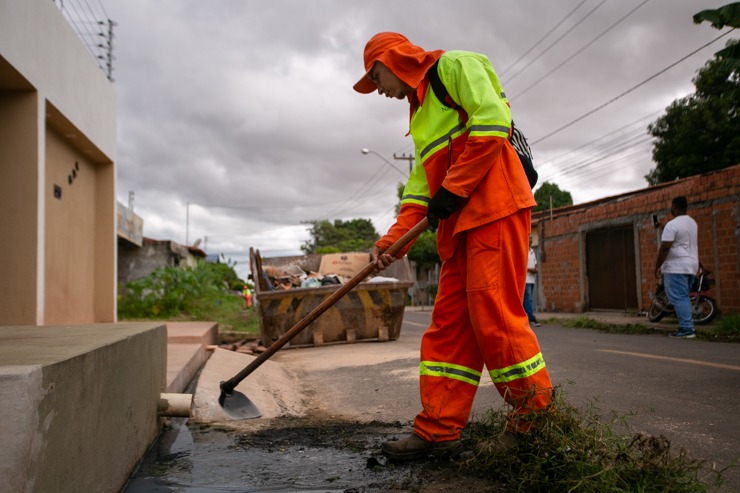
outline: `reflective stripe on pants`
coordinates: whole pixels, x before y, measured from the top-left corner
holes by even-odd
[[[454,255],[442,265],[439,288],[432,316],[432,322],[422,338],[420,388],[423,411],[417,415],[414,425],[415,432],[427,441],[442,441],[456,439],[467,422],[477,388],[477,381],[469,376],[480,375],[485,364],[501,396],[514,407],[515,414],[546,407],[550,401],[552,387],[536,337],[530,327],[522,302],[526,273],[530,219],[530,210],[523,210],[505,218],[462,233]]]

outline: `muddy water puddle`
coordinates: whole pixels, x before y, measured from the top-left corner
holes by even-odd
[[[136,473],[131,478],[123,493],[211,493],[234,492],[250,493],[319,492],[363,493],[372,492],[460,492],[461,488],[470,493],[496,490],[478,479],[466,476],[457,465],[448,461],[389,464],[380,453],[380,443],[392,437],[403,437],[409,429],[398,424],[370,423],[343,423],[317,424],[295,419],[279,420],[268,429],[252,432],[199,425],[180,418],[173,419],[147,453]]]

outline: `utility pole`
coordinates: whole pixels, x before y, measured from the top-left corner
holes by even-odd
[[[189,244],[189,212],[190,202],[186,203],[186,230],[185,245],[188,246]]]
[[[414,155],[406,155],[405,153],[400,156],[398,156],[394,153],[393,157],[397,160],[407,160],[409,163],[409,175],[411,172],[413,167],[414,161]]]

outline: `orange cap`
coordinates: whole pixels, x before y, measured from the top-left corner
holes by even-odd
[[[367,77],[375,62],[380,62],[387,67],[400,79],[414,89],[419,86],[427,71],[445,51],[439,50],[428,52],[412,43],[404,36],[398,33],[390,32],[381,32],[372,37],[365,46],[364,57],[365,75],[354,85],[354,89],[360,93],[366,94],[374,92],[377,88],[376,84]]]

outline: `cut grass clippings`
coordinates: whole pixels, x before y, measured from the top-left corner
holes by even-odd
[[[700,493],[723,483],[722,472],[712,467],[705,461],[690,458],[684,449],[674,450],[666,437],[641,434],[619,434],[614,431],[615,424],[628,429],[626,418],[614,415],[609,422],[603,422],[597,408],[591,403],[583,410],[566,403],[560,392],[556,392],[552,406],[546,411],[531,414],[532,431],[518,435],[509,450],[480,452],[459,460],[460,467],[470,473],[490,479],[492,483],[503,485],[501,491],[563,493],[585,492]],[[506,428],[509,410],[490,411],[482,418],[473,422],[464,430],[462,438],[468,450],[483,449],[477,445],[500,437]]]

